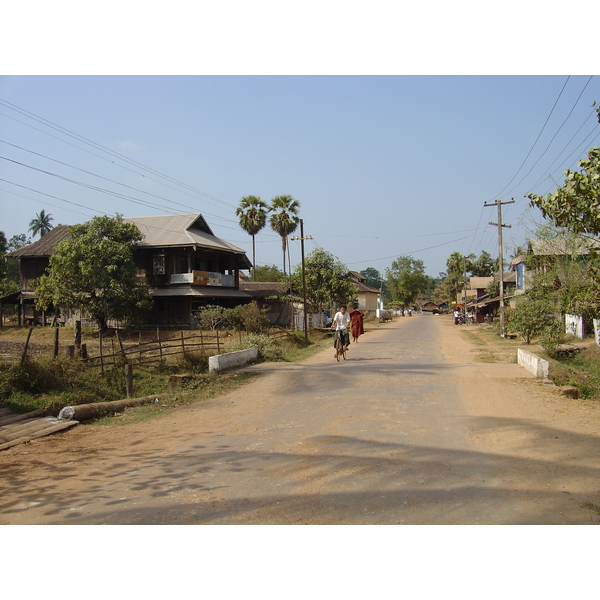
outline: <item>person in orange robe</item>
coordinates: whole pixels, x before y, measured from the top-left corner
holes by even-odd
[[[364,334],[363,319],[364,314],[358,309],[354,309],[349,313],[351,318],[351,329],[354,343],[358,342],[358,339],[361,334]]]

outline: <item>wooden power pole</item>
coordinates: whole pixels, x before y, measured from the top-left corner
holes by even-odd
[[[500,296],[500,331],[501,337],[505,337],[504,301],[504,281],[503,274],[504,270],[503,263],[503,252],[502,229],[504,227],[511,228],[511,225],[502,224],[502,205],[514,203],[514,198],[510,201],[503,202],[499,199],[492,203],[484,203],[484,207],[497,206],[498,216],[498,222],[496,223],[491,222],[488,224],[498,226],[498,239],[499,259],[498,257],[500,276],[500,284],[499,288]]]

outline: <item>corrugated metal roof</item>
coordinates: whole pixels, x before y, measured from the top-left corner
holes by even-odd
[[[32,256],[48,256],[52,255],[57,244],[65,240],[68,236],[69,230],[69,226],[64,225],[60,225],[55,227],[37,241],[7,254],[7,256],[15,258],[20,258]]]
[[[167,247],[172,246],[199,246],[203,248],[223,250],[231,252],[245,254],[245,251],[215,236],[201,214],[183,214],[179,215],[172,215],[137,217],[123,218],[123,220],[135,224],[145,238],[138,244],[142,247],[149,246]]]
[[[282,282],[258,282],[244,281],[240,280],[240,289],[254,297],[282,296],[289,293],[289,284]]]
[[[556,238],[548,239],[536,239],[530,240],[531,251],[536,255],[546,256],[561,255],[569,255],[574,254],[581,255],[585,255],[589,254],[589,248],[593,246],[600,249],[600,241],[595,239],[586,239]]]
[[[152,288],[148,291],[152,297],[173,297],[190,296],[210,298],[210,297],[219,298],[244,298],[248,299],[252,298],[249,294],[239,290],[215,287],[199,287],[190,285],[184,287]]]

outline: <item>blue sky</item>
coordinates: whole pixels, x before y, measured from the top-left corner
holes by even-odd
[[[45,76],[0,76],[0,200],[3,207],[0,228],[8,236],[27,231],[29,222],[42,208],[53,215],[55,225],[82,222],[98,214],[134,216],[196,211],[203,213],[216,234],[251,253],[251,239],[239,227],[234,211],[243,195],[254,194],[267,201],[278,194],[290,194],[300,202],[308,252],[319,247],[331,252],[353,271],[375,266],[382,274],[396,257],[407,254],[424,262],[427,274],[438,276],[451,252],[497,254],[497,230],[487,223],[497,220],[495,209],[482,207],[498,198],[517,201],[503,208],[505,255],[532,235],[542,219],[536,210],[529,209],[525,194],[553,192],[565,168],[574,168],[591,146],[600,144],[600,128],[591,105],[600,98],[600,76],[375,76]],[[267,227],[257,237],[257,263],[282,265],[280,238]],[[300,262],[300,244],[291,242],[292,264]]]

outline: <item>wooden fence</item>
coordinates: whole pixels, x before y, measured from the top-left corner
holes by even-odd
[[[162,332],[157,329],[153,340],[147,340],[148,332],[137,332],[138,340],[132,342],[132,334],[125,335],[116,329],[114,336],[107,337],[100,334],[90,345],[82,342],[81,329],[76,327],[74,333],[74,343],[66,346],[66,355],[71,358],[85,361],[89,366],[103,369],[119,363],[134,364],[138,365],[167,362],[170,357],[200,353],[207,355],[221,354],[244,338],[248,333],[241,331],[218,330],[212,331],[199,331]],[[58,357],[60,350],[59,337],[61,328],[54,328],[53,344],[37,345],[34,353],[38,355],[51,353],[54,357]],[[273,339],[294,338],[293,334],[280,327],[262,332]],[[30,341],[35,328],[30,326],[20,358],[21,364],[32,354]],[[20,357],[14,357],[17,361]]]

